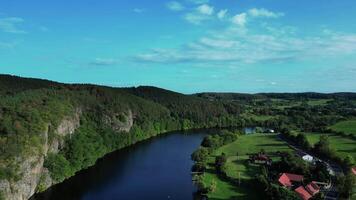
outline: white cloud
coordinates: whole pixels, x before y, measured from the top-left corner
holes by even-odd
[[[226,29],[214,32],[192,43],[189,43],[177,48],[167,49],[156,49],[139,55],[135,57],[136,61],[143,62],[174,63],[188,63],[193,66],[202,65],[212,65],[217,64],[220,66],[226,66],[256,63],[280,63],[301,60],[312,60],[316,58],[321,59],[327,59],[340,56],[351,55],[356,54],[356,34],[345,34],[339,33],[331,35],[322,35],[311,37],[299,37],[294,34],[287,32],[283,32],[277,35],[267,30],[262,30],[262,33],[255,33],[247,31],[241,31],[241,27],[232,26]]]
[[[17,26],[24,23],[24,19],[16,17],[9,17],[5,18],[0,18],[0,31],[6,32],[9,33],[21,34],[28,33]]]
[[[217,13],[217,17],[220,19],[226,18],[225,17],[228,11],[227,9],[223,9],[225,10],[221,10]]]
[[[186,0],[189,2],[195,4],[202,4],[207,3],[210,1],[208,0]]]
[[[117,64],[117,60],[110,58],[96,58],[95,60],[89,63],[90,65],[101,66],[108,66]]]
[[[245,26],[245,25],[247,21],[247,14],[245,13],[241,13],[236,15],[232,18],[232,22],[237,25],[241,26]]]
[[[142,13],[146,10],[145,9],[139,8],[135,8],[134,7],[133,12],[138,13]]]
[[[205,4],[198,6],[197,9],[198,12],[205,15],[212,15],[214,12],[214,7],[208,5],[208,4]]]
[[[257,9],[259,8],[255,8],[248,10],[248,14],[253,17],[262,17],[273,18],[277,18],[285,15],[283,14],[285,13],[276,13],[263,8]]]
[[[176,1],[171,1],[166,4],[167,8],[173,11],[180,11],[184,10],[184,6],[180,3]]]
[[[197,13],[187,13],[184,17],[184,19],[190,23],[197,25],[202,24],[200,23],[206,20],[209,20],[210,18],[210,17],[206,15],[202,15]]]

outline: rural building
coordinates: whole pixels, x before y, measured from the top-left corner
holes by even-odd
[[[351,170],[354,175],[356,175],[356,167],[353,167]]]
[[[303,186],[301,186],[296,189],[295,190],[295,191],[301,199],[305,200],[309,200],[312,196]]]
[[[307,162],[313,162],[314,159],[313,156],[307,154],[303,156],[302,155],[302,159]]]
[[[265,164],[270,165],[272,164],[272,159],[268,156],[263,153],[257,153],[259,154],[254,154],[249,156],[249,161],[253,163],[261,164]]]
[[[320,187],[316,184],[317,183],[313,181],[306,186],[305,187],[301,186],[300,186],[294,190],[298,195],[301,199],[306,200],[308,200],[314,196],[318,193],[320,192]]]
[[[290,188],[298,184],[301,184],[304,178],[302,175],[299,175],[287,173],[283,173],[283,175],[282,173],[279,179],[278,178],[279,183],[285,187]]]
[[[316,183],[317,182],[313,181],[306,186],[306,190],[313,196],[317,194],[318,192],[319,194],[320,188]]]

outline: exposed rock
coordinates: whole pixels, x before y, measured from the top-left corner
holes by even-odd
[[[20,180],[16,182],[12,182],[7,180],[0,180],[0,189],[6,200],[28,200],[37,190],[42,191],[55,184],[51,178],[49,170],[43,167],[45,158],[48,153],[58,153],[64,146],[64,138],[69,135],[70,137],[80,125],[80,118],[82,113],[82,109],[76,109],[73,115],[65,117],[58,126],[52,131],[53,126],[49,124],[47,128],[42,135],[44,139],[44,145],[41,151],[31,157],[25,158],[18,158],[19,170],[22,174]],[[109,126],[115,131],[120,132],[129,132],[133,125],[133,115],[131,110],[128,111],[109,115],[104,115],[103,122]],[[49,134],[54,134],[52,138]]]
[[[22,173],[21,179],[18,181],[14,183],[9,182],[5,180],[0,181],[0,189],[3,193],[5,199],[12,200],[26,200],[28,199],[34,194],[41,175],[43,166],[44,158],[43,156],[37,157],[39,156],[34,156],[26,159],[21,162],[20,169]]]
[[[133,125],[133,115],[131,110],[129,110],[126,112],[116,113],[109,116],[110,115],[105,115],[103,118],[104,123],[111,127],[114,131],[121,132],[129,132],[131,129]]]
[[[53,140],[52,140],[50,146],[49,144],[49,148],[48,152],[53,153],[58,153],[58,151],[64,147],[64,140],[65,136],[70,135],[72,135],[75,131],[80,125],[80,117],[82,113],[82,110],[80,109],[76,109],[75,113],[71,116],[65,117],[59,125],[55,132],[57,135],[57,137]]]
[[[46,131],[42,134],[44,138],[44,145],[41,151],[37,153],[37,155],[25,158],[18,158],[19,170],[22,174],[20,180],[16,182],[11,182],[7,180],[0,180],[0,190],[5,198],[5,199],[10,200],[27,200],[37,191],[35,190],[40,188],[42,190],[49,188],[53,183],[48,170],[43,167],[45,157],[48,152],[57,153],[64,145],[64,138],[66,135],[70,135],[74,133],[76,129],[80,126],[80,116],[82,112],[80,109],[77,109],[73,115],[64,118],[55,131],[55,133],[58,137],[54,138],[50,145],[49,136],[49,129],[52,127],[49,125]]]

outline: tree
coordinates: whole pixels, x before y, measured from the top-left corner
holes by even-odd
[[[343,161],[347,168],[348,167],[352,167],[353,166],[355,162],[353,157],[351,155],[347,155],[347,157],[345,157]]]
[[[191,159],[196,162],[206,162],[207,159],[209,155],[209,150],[206,148],[203,147],[198,149],[191,155]]]

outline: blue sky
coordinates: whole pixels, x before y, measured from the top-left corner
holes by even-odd
[[[121,87],[144,85],[152,85],[186,93],[209,91],[228,92],[291,92],[314,91],[321,92],[356,91],[356,2],[352,0],[301,0],[185,0],[178,1],[162,0],[149,1],[137,0],[63,0],[59,1],[37,0],[33,1],[21,0],[1,0],[0,7],[0,73],[47,79],[70,83],[91,83]]]

